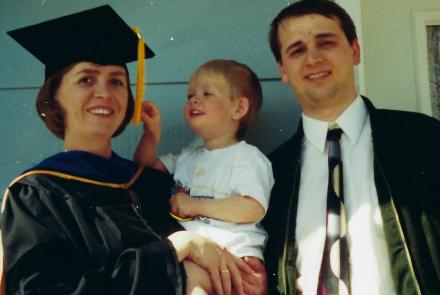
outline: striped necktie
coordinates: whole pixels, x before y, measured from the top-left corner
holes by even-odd
[[[328,157],[329,177],[327,197],[326,228],[326,237],[318,285],[318,295],[333,295],[350,294],[350,277],[349,254],[348,248],[344,200],[343,195],[343,179],[341,155],[341,150],[339,141],[343,130],[339,129],[330,129],[327,134],[327,139],[329,151]]]

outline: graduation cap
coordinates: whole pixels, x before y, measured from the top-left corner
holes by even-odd
[[[151,58],[156,54],[145,44],[138,30],[132,30],[108,4],[99,7],[83,11],[22,28],[7,32],[10,36],[32,54],[45,65],[45,80],[56,72],[75,62],[87,61],[99,64],[125,65],[127,63],[138,60],[138,74],[136,94],[135,115],[140,118],[139,108],[143,97],[143,76],[144,58]]]

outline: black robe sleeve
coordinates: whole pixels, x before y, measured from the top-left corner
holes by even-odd
[[[175,251],[168,240],[155,240],[139,248],[130,248],[118,253],[112,253],[97,263],[93,252],[87,244],[87,239],[78,238],[81,234],[81,227],[73,225],[74,221],[67,216],[69,212],[63,209],[62,202],[52,202],[49,189],[16,182],[9,190],[8,197],[2,219],[2,232],[6,277],[7,294],[131,294],[183,294],[182,275],[184,271],[181,265],[177,261]]]
[[[137,195],[139,199],[138,200],[142,209],[142,214],[145,219],[149,221],[150,226],[158,233],[165,237],[177,231],[185,230],[169,213],[170,211],[170,206],[169,201],[171,197],[172,189],[174,182],[172,175],[165,173],[159,171],[145,166],[143,172],[132,186],[131,188]]]

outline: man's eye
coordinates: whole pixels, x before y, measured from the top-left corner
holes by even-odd
[[[323,47],[327,47],[332,46],[336,43],[333,41],[324,41],[320,42],[320,45]]]
[[[295,56],[300,54],[306,51],[305,50],[305,49],[301,47],[299,48],[297,48],[293,50],[290,52],[290,56]]]

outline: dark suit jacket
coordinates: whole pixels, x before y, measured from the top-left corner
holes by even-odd
[[[384,224],[384,230],[391,263],[393,279],[397,294],[439,294],[440,286],[440,122],[430,117],[417,113],[376,109],[367,98],[363,98],[369,112],[372,131],[374,154],[375,183]],[[268,230],[269,239],[265,254],[266,265],[269,281],[270,294],[296,294],[295,283],[297,275],[295,265],[296,256],[295,233],[300,172],[300,158],[303,136],[302,122],[300,122],[297,132],[293,137],[268,156],[273,166],[275,182],[267,215],[263,221],[263,226]]]

